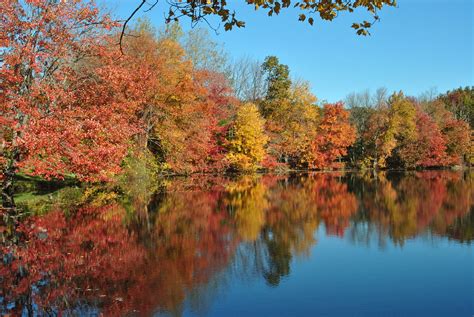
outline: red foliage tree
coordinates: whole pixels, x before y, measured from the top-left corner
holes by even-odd
[[[400,151],[405,164],[408,167],[415,167],[419,166],[426,167],[432,167],[445,165],[446,159],[446,143],[440,130],[440,129],[434,120],[427,114],[420,109],[417,109],[416,120],[416,128],[417,134],[413,141],[405,145]]]
[[[108,40],[108,30],[115,25],[107,16],[101,15],[93,1],[52,1],[44,0],[30,1],[8,0],[1,6],[2,26],[0,33],[2,52],[2,88],[0,92],[0,114],[2,145],[1,159],[3,183],[3,207],[15,206],[12,196],[13,178],[18,168],[23,168],[25,172],[50,178],[61,178],[68,174],[72,174],[81,180],[103,180],[119,170],[119,164],[126,153],[127,143],[131,136],[137,132],[136,123],[130,115],[134,113],[136,102],[130,102],[133,98],[133,83],[123,81],[129,74],[116,67],[117,53],[106,52],[105,44]]]

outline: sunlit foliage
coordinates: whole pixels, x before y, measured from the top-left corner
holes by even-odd
[[[232,166],[238,170],[249,171],[255,170],[265,157],[265,146],[267,142],[267,136],[265,135],[264,128],[265,121],[260,115],[257,108],[254,104],[248,103],[239,107],[237,111],[235,122],[231,131],[232,135],[229,142],[229,151],[226,157],[230,164]]]
[[[325,104],[323,112],[323,117],[317,131],[317,135],[310,145],[310,150],[307,157],[308,162],[310,167],[323,168],[344,167],[334,161],[347,154],[347,148],[355,142],[355,130],[349,121],[349,114],[343,107],[342,103],[337,104]]]

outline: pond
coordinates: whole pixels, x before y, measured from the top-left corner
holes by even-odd
[[[399,173],[324,173],[281,175],[250,175],[233,178],[206,176],[162,180],[153,190],[134,184],[127,190],[96,194],[92,189],[66,188],[50,193],[28,194],[18,198],[20,205],[33,214],[19,223],[14,234],[3,234],[12,238],[2,243],[3,264],[0,273],[0,314],[24,315],[109,316],[472,316],[474,297],[473,251],[474,227],[474,172],[424,171]]]

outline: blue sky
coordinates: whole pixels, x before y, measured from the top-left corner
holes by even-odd
[[[222,43],[231,56],[236,58],[246,56],[262,60],[268,55],[277,55],[281,62],[290,66],[291,76],[305,79],[311,82],[313,91],[319,99],[332,102],[344,99],[348,93],[368,89],[372,91],[379,87],[387,87],[389,91],[402,90],[407,94],[416,96],[433,87],[441,92],[461,86],[474,85],[473,43],[474,39],[474,0],[398,0],[398,8],[386,8],[379,14],[381,21],[373,26],[370,37],[357,36],[350,26],[353,22],[358,22],[369,16],[363,12],[342,15],[332,22],[323,21],[316,19],[314,26],[299,22],[297,18],[298,11],[293,10],[283,11],[279,16],[267,17],[263,11],[256,11],[242,3],[234,6],[240,18],[246,22],[246,28],[225,32],[222,27],[216,35],[211,31],[212,37],[217,41]],[[140,0],[106,0],[107,5],[117,17],[125,18]],[[161,0],[160,6],[145,15],[158,27],[164,23],[163,10],[167,3]],[[183,19],[181,23],[185,29],[189,24],[189,20]],[[230,4],[240,0],[230,0]]]

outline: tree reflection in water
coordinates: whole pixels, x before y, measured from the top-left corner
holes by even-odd
[[[217,295],[223,291],[230,276],[251,279],[264,278],[269,286],[279,286],[281,279],[290,276],[292,258],[308,256],[316,242],[316,233],[322,224],[327,234],[351,239],[358,243],[368,243],[375,234],[381,246],[388,241],[402,246],[407,239],[427,234],[442,236],[469,244],[473,238],[473,198],[472,175],[468,173],[430,171],[399,174],[353,174],[329,173],[276,176],[243,176],[236,179],[211,177],[182,178],[169,180],[155,191],[123,190],[127,195],[119,198],[83,201],[77,204],[56,204],[47,213],[22,219],[13,226],[5,221],[1,227],[3,264],[0,273],[0,314],[102,314],[113,316],[131,314],[146,316],[161,310],[180,316],[186,298],[196,310],[205,310]]]

